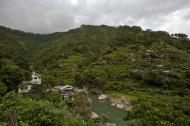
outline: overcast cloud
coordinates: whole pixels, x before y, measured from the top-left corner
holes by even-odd
[[[42,33],[47,33],[70,30],[69,29],[78,27],[82,24],[102,25],[101,24],[117,26],[118,25],[138,25],[143,27],[144,29],[149,28],[155,30],[165,30],[171,33],[176,33],[182,32],[190,35],[190,0],[0,0],[0,25],[7,26],[16,29],[22,30],[27,32]]]

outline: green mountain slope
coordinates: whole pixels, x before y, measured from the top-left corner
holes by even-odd
[[[133,26],[135,27],[122,26],[117,28],[105,26],[81,26],[81,28],[71,30],[63,35],[56,38],[54,40],[47,44],[45,48],[39,50],[34,65],[36,68],[41,70],[58,79],[56,83],[67,83],[74,84],[74,79],[78,74],[82,75],[82,73],[86,74],[87,71],[92,73],[100,79],[109,83],[114,83],[114,81],[127,83],[126,79],[127,80],[134,81],[138,81],[142,82],[143,78],[143,76],[152,72],[159,75],[168,76],[181,76],[185,78],[184,72],[188,72],[190,56],[188,55],[190,42],[188,38],[178,38],[170,36],[167,32],[158,31],[160,32],[144,31],[139,27]],[[138,74],[142,76],[141,78],[142,80],[138,80]],[[164,85],[171,87],[174,85]],[[171,74],[180,74],[178,75],[169,75]]]
[[[99,26],[83,25],[79,28],[70,30],[68,32],[48,34],[46,35],[27,33],[2,27],[0,27],[0,57],[1,87],[2,91],[1,94],[5,94],[7,90],[9,91],[17,88],[17,85],[29,77],[31,71],[34,70],[42,74],[43,78],[43,84],[47,87],[51,87],[55,85],[71,84],[80,87],[86,86],[91,89],[97,89],[111,94],[122,95],[128,95],[132,99],[134,107],[133,110],[126,115],[126,120],[137,120],[135,125],[177,125],[188,126],[190,123],[189,105],[190,87],[190,57],[189,53],[190,45],[190,41],[185,34],[175,34],[171,35],[164,31],[159,31],[143,30],[137,26],[130,27],[126,26],[112,27],[103,25]]]
[[[190,58],[188,54],[190,46],[190,40],[183,34],[177,34],[170,36],[167,32],[159,31],[143,30],[139,27],[135,26],[131,27],[127,26],[114,27],[104,26],[98,26],[82,25],[80,28],[74,29],[64,33],[56,33],[45,35],[26,33],[20,31],[8,29],[4,27],[0,27],[0,39],[1,43],[0,48],[1,59],[6,59],[10,60],[22,69],[31,71],[34,67],[35,71],[40,71],[42,74],[50,76],[46,78],[54,78],[53,86],[54,85],[67,83],[72,84],[81,82],[75,82],[74,78],[78,76],[78,74],[83,75],[82,73],[86,74],[85,72],[92,73],[100,79],[99,81],[106,81],[105,88],[109,88],[110,83],[115,83],[115,81],[123,83],[134,81],[143,82],[143,76],[152,72],[164,76],[179,76],[185,78],[184,72],[188,72]],[[172,85],[157,84],[162,86],[177,87]],[[184,87],[188,87],[186,83]],[[169,75],[171,74],[178,74],[176,75]]]

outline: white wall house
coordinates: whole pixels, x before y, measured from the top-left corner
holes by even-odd
[[[31,78],[32,80],[26,83],[33,84],[41,84],[41,75],[37,74],[38,73],[33,72]]]
[[[26,82],[24,81],[22,85],[19,87],[18,92],[19,93],[29,93],[31,91],[32,87],[33,86],[42,84],[41,83],[41,75],[38,74],[34,72],[32,72],[31,79],[31,80]]]
[[[29,93],[32,87],[32,85],[28,85],[30,84],[27,85],[20,87],[19,86],[18,93]]]

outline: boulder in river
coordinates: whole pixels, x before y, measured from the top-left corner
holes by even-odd
[[[103,100],[107,99],[107,95],[100,95],[98,98],[98,100]]]
[[[93,112],[91,112],[91,118],[94,119],[99,118],[99,115],[97,113]]]
[[[132,105],[128,97],[126,96],[120,96],[122,97],[112,98],[114,97],[109,97],[110,99],[110,104],[111,106],[115,106],[116,108],[128,111],[132,109]]]
[[[109,105],[113,106],[116,106],[117,103],[112,103]]]
[[[124,110],[129,111],[133,108],[132,107],[131,105],[129,106],[125,106]]]
[[[121,103],[119,103],[115,106],[120,109],[124,109],[125,107],[125,105]]]
[[[104,126],[116,126],[116,124],[115,123],[111,123],[107,122],[102,125]]]

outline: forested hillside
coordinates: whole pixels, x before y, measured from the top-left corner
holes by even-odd
[[[68,84],[80,87],[86,86],[90,89],[95,89],[118,95],[126,94],[132,99],[134,107],[130,112],[126,113],[126,120],[136,120],[132,125],[165,125],[169,126],[173,125],[180,126],[186,126],[190,125],[190,56],[190,41],[186,34],[170,34],[164,31],[153,31],[149,29],[143,30],[137,26],[123,26],[113,27],[101,25],[101,26],[82,25],[80,28],[69,30],[68,32],[48,34],[46,35],[27,33],[3,27],[0,27],[0,93],[2,96],[13,90],[17,90],[17,86],[24,80],[29,79],[32,70],[34,70],[42,74],[44,88],[51,87],[58,85]]]

